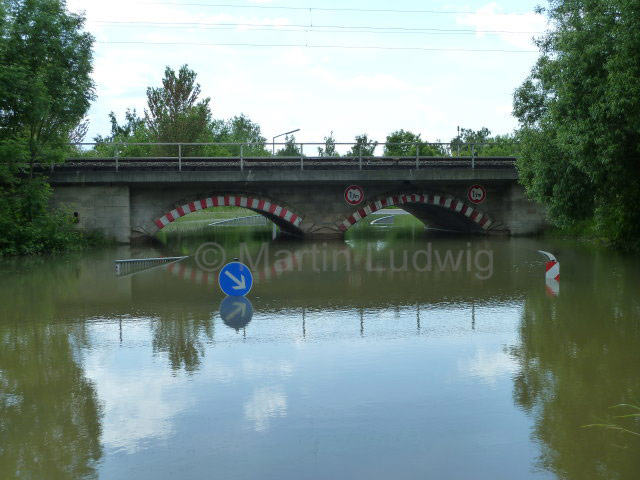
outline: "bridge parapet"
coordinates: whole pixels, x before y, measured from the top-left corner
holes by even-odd
[[[517,144],[513,143],[454,144],[448,143],[373,143],[366,145],[354,143],[335,143],[330,155],[325,152],[326,143],[289,143],[281,144],[284,148],[275,154],[275,143],[272,152],[266,149],[266,144],[235,143],[79,143],[70,145],[70,152],[65,163],[38,166],[43,169],[61,170],[157,170],[176,171],[213,170],[300,169],[383,169],[460,168],[512,168],[516,160]],[[314,149],[318,150],[317,156],[309,152]],[[344,153],[337,153],[340,148]]]

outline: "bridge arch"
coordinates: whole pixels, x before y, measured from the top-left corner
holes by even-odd
[[[295,234],[302,234],[299,227],[303,220],[301,216],[272,200],[243,194],[225,194],[221,195],[210,196],[183,204],[177,207],[157,218],[153,219],[153,223],[157,228],[156,232],[162,229],[177,219],[181,217],[206,208],[227,206],[242,207],[254,211],[263,215],[287,232]]]
[[[488,231],[495,226],[494,220],[486,213],[451,195],[434,193],[404,193],[395,195],[381,196],[368,202],[338,223],[337,226],[341,231],[345,232],[363,218],[377,211],[387,207],[398,206],[408,211],[421,220],[429,215],[421,215],[416,210],[412,211],[412,206],[418,208],[425,208],[432,211],[439,211],[446,216],[457,219],[458,223],[467,227],[467,231],[482,233]]]

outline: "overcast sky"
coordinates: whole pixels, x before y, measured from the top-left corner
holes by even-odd
[[[144,112],[147,86],[160,86],[165,66],[177,69],[184,63],[197,72],[204,96],[210,96],[214,118],[226,118],[243,113],[261,125],[265,138],[299,127],[298,141],[317,142],[333,130],[337,142],[348,142],[363,132],[382,142],[389,132],[402,128],[422,134],[423,139],[449,141],[456,133],[456,126],[476,129],[485,126],[495,133],[508,133],[517,125],[511,114],[512,91],[526,78],[538,55],[531,38],[547,27],[544,18],[532,12],[538,0],[448,2],[433,0],[109,0],[67,0],[70,11],[85,11],[88,30],[96,37],[94,67],[97,98],[90,111],[91,128],[86,140],[109,132],[108,113],[113,110],[120,120],[128,107]],[[396,11],[375,12],[361,10],[384,9]]]

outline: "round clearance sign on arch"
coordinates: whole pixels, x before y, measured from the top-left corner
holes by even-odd
[[[344,198],[347,203],[354,206],[359,204],[363,201],[364,197],[364,193],[362,187],[355,185],[350,185],[345,189],[344,194]]]
[[[481,185],[476,184],[469,187],[467,194],[468,199],[471,203],[475,204],[479,204],[485,201],[487,196],[486,189]]]

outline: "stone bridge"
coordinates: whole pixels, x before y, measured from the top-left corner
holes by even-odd
[[[276,223],[283,232],[304,237],[317,238],[339,237],[359,220],[382,208],[395,206],[406,210],[431,227],[480,234],[528,235],[537,233],[545,226],[543,207],[528,200],[517,181],[518,175],[513,162],[499,166],[454,166],[425,168],[405,167],[396,163],[396,168],[373,169],[253,168],[228,169],[176,170],[157,169],[105,170],[70,165],[50,172],[54,204],[62,205],[78,213],[78,227],[86,231],[95,230],[122,243],[148,238],[178,218],[201,209],[219,206],[240,206],[261,214]],[[355,206],[345,201],[345,188],[357,184],[363,191],[362,201]],[[469,187],[480,184],[487,191],[483,203],[475,204],[468,199]]]

